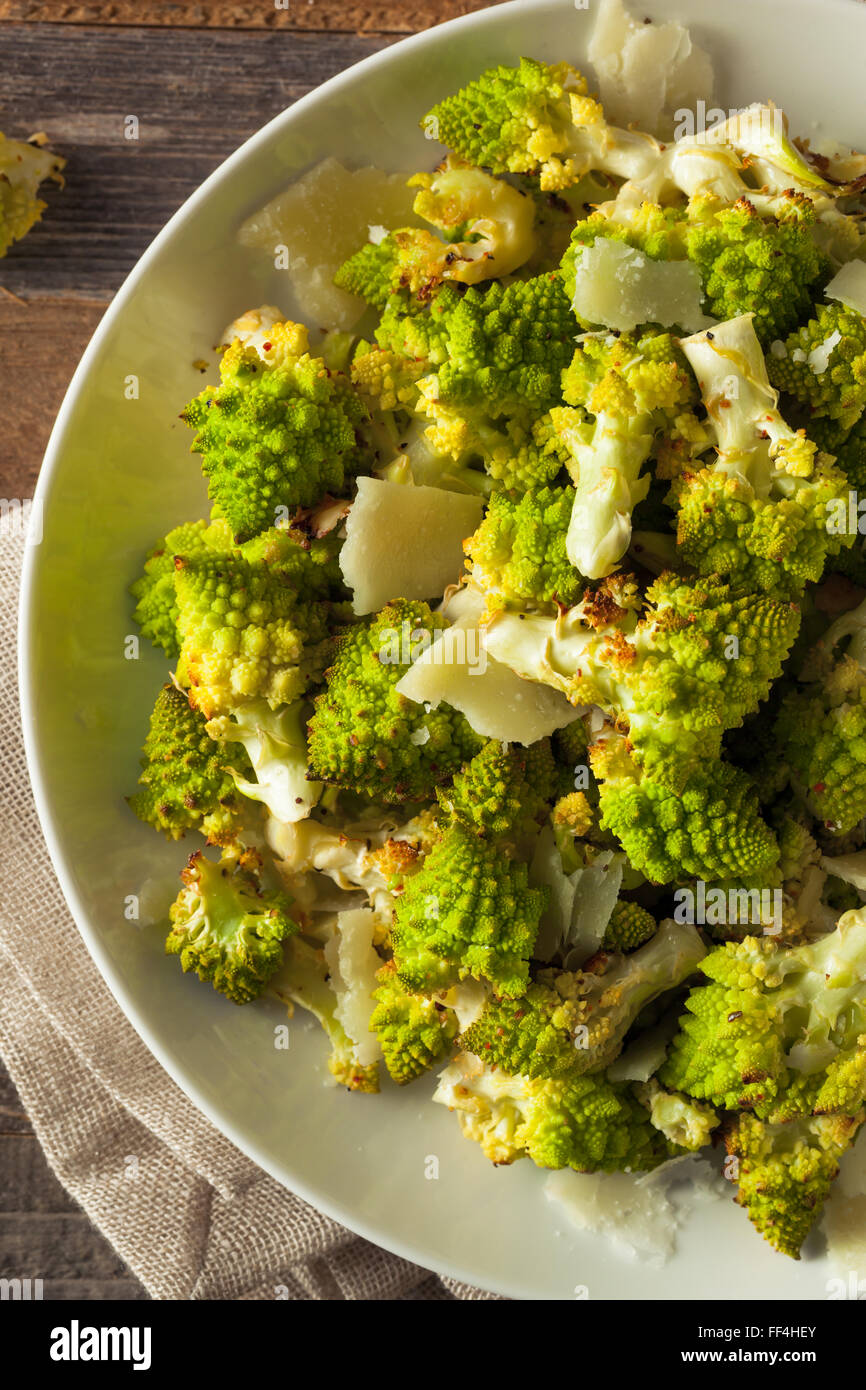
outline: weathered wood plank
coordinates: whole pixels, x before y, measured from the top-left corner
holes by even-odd
[[[46,1284],[55,1279],[64,1280],[94,1279],[102,1281],[117,1278],[130,1279],[129,1271],[108,1243],[96,1232],[83,1212],[41,1214],[30,1212],[0,1215],[0,1278],[42,1278]]]
[[[0,0],[0,21],[65,23],[70,25],[157,26],[240,29],[282,29],[331,32],[409,34],[458,16],[487,7],[490,0],[221,0],[217,3],[197,3],[193,0],[116,0],[112,3],[41,0]]]
[[[110,297],[158,231],[182,202],[227,155],[272,117],[313,88],[356,61],[387,46],[386,38],[288,33],[77,28],[49,25],[0,27],[0,46],[4,51],[2,128],[8,136],[26,137],[35,129],[45,129],[54,147],[68,159],[65,189],[48,188],[45,217],[0,263],[0,283],[24,298],[48,295],[101,299]],[[138,117],[138,140],[124,138],[124,117]]]
[[[29,1213],[40,1219],[48,1215],[81,1215],[78,1205],[68,1194],[50,1168],[34,1134],[22,1133],[0,1137],[0,1152],[3,1162],[3,1181],[0,1187],[0,1219]]]
[[[2,1140],[13,1135],[32,1134],[32,1127],[19,1096],[4,1066],[0,1060],[0,1172],[4,1171]],[[0,367],[0,379],[2,379],[2,367]]]
[[[73,371],[105,309],[105,303],[70,300],[36,299],[21,304],[0,295],[0,380],[6,404],[0,453],[0,494],[7,498],[24,498],[32,496],[50,430]],[[6,1109],[6,1093],[0,1080],[0,1131],[15,1127]]]

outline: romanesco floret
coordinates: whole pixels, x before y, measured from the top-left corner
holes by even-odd
[[[488,1068],[472,1054],[461,1054],[442,1074],[434,1100],[457,1111],[463,1134],[478,1143],[484,1153],[494,1164],[509,1164],[525,1156],[540,1167],[552,1169],[570,1167],[581,1173],[649,1170],[679,1152],[652,1124],[646,1108],[638,1101],[629,1086],[611,1084],[600,1074],[568,1074],[558,1077],[509,1076],[499,1069]]]
[[[13,242],[21,239],[41,217],[47,204],[36,195],[40,184],[48,178],[61,185],[64,181],[61,172],[67,161],[46,148],[40,143],[45,137],[41,135],[25,142],[9,139],[0,132],[0,259],[4,256]]]
[[[745,196],[730,207],[707,195],[691,199],[688,210],[687,256],[700,269],[708,312],[721,321],[753,313],[755,330],[760,342],[765,346],[791,330],[810,311],[817,285],[829,275],[829,263],[816,245],[812,232],[815,219],[814,206],[807,200],[790,200],[777,217],[762,217]]]
[[[463,715],[444,704],[430,711],[399,694],[394,687],[416,657],[447,624],[425,604],[399,600],[364,623],[346,630],[337,640],[334,661],[326,676],[326,690],[315,699],[315,712],[309,724],[309,750],[312,775],[318,780],[372,795],[388,802],[431,797],[437,785],[447,780],[482,747],[483,740],[473,733]]]
[[[174,529],[148,554],[142,575],[129,589],[136,602],[134,616],[143,633],[170,658],[178,656],[180,649],[177,632],[178,611],[175,590],[175,557],[209,553],[213,550],[226,551],[232,548],[232,537],[224,523],[218,522],[211,524],[203,520],[183,524]]]
[[[565,553],[566,534],[573,508],[574,490],[564,487],[528,491],[519,497],[511,493],[495,493],[481,527],[465,544],[473,583],[484,593],[491,607],[552,610],[559,604],[569,608],[579,600],[584,587],[582,578]]]
[[[448,1052],[457,1031],[457,1020],[453,1010],[442,1003],[408,991],[398,977],[394,963],[389,961],[378,974],[379,987],[374,993],[377,1004],[370,1018],[370,1029],[378,1038],[389,1075],[400,1085],[407,1084],[437,1064]]]
[[[409,362],[425,364],[431,369],[442,364],[447,359],[447,344],[451,316],[463,299],[463,289],[452,283],[446,283],[441,286],[431,299],[423,301],[405,291],[394,293],[389,297],[375,332],[376,343],[383,349],[392,351]]]
[[[650,455],[656,433],[673,425],[695,398],[695,386],[687,366],[668,333],[648,333],[639,338],[606,334],[587,337],[580,345],[562,379],[563,394],[569,405],[589,411],[591,420],[582,419],[573,411],[553,410],[553,421],[569,450],[577,488],[566,545],[570,561],[588,578],[603,578],[614,570],[630,546],[632,510],[646,495],[650,479],[641,476],[642,467]]]
[[[437,229],[437,233],[416,226],[392,231],[379,242],[362,247],[335,275],[335,284],[382,310],[391,294],[404,290],[422,300],[429,299],[443,282],[475,284],[495,276],[500,278],[516,272],[537,250],[534,232],[535,202],[510,184],[450,155],[436,172],[414,175],[407,186],[419,188],[413,211]]]
[[[843,914],[836,929],[815,941],[791,948],[767,936],[726,943],[710,953],[700,967],[711,983],[695,988],[687,1001],[687,1012],[659,1078],[665,1084],[729,1110],[753,1109],[773,1122],[804,1113],[857,1112],[863,1102],[866,1079],[866,1051],[860,1039],[866,1030],[866,986],[863,982],[863,963],[866,958],[866,912],[856,911]]]
[[[392,294],[400,287],[399,248],[391,235],[376,242],[367,242],[338,269],[334,276],[334,284],[339,288],[362,299],[377,310],[383,310]]]
[[[223,752],[208,734],[204,717],[191,707],[185,694],[170,683],[164,686],[157,697],[144,747],[143,770],[139,778],[139,791],[130,798],[130,807],[140,819],[174,839],[180,838],[189,828],[200,828],[214,841],[222,839],[222,832],[228,832],[239,807],[240,799]],[[241,754],[240,767],[247,762]]]
[[[724,730],[737,726],[767,695],[797,634],[801,615],[795,606],[767,595],[740,594],[716,580],[693,580],[667,572],[647,590],[648,613],[638,622],[639,595],[634,581],[621,575],[605,581],[573,608],[556,617],[498,612],[489,620],[485,641],[490,654],[528,678],[543,681],[564,691],[573,704],[595,704],[628,725],[630,741],[645,762],[717,758]]]
[[[659,995],[676,987],[694,973],[706,950],[695,927],[668,922],[663,923],[650,941],[629,955],[599,953],[581,972],[542,970],[520,999],[490,1001],[479,1019],[463,1033],[462,1047],[510,1074],[557,1077],[605,1068],[620,1054],[627,1033],[643,1007]]]
[[[829,629],[815,654],[806,663],[803,675],[811,678],[783,698],[774,727],[774,742],[778,757],[788,770],[793,787],[810,812],[832,835],[847,835],[866,815],[866,666],[864,662],[863,635],[866,618],[866,605],[845,614]],[[850,650],[834,660],[832,653],[839,642],[851,635]]]
[[[181,651],[177,678],[189,688],[191,703],[209,718],[230,713],[247,700],[264,699],[273,707],[291,702],[303,693],[312,670],[323,661],[318,647],[329,634],[330,604],[300,596],[264,563],[249,563],[238,554],[198,556],[176,558],[175,581]]]
[[[777,352],[771,351],[767,360],[770,379],[775,387],[791,396],[813,416],[838,421],[841,429],[850,429],[861,416],[866,405],[866,321],[859,313],[839,302],[818,305],[813,318],[804,326],[794,330]]]
[[[283,960],[282,942],[299,929],[291,917],[289,899],[279,891],[263,891],[259,879],[261,861],[254,851],[216,863],[199,851],[192,855],[181,876],[185,885],[170,910],[171,929],[166,942],[166,953],[179,956],[184,972],[192,971],[234,1002],[242,1005],[259,996]]]
[[[628,953],[634,951],[652,938],[658,929],[658,923],[651,913],[637,902],[621,899],[615,906],[605,931],[602,945],[605,951]]]
[[[673,883],[692,877],[712,881],[730,878],[769,883],[780,853],[775,836],[760,814],[757,791],[746,773],[722,761],[709,761],[689,770],[684,776],[669,765],[662,776],[640,768],[618,739],[610,738],[591,749],[593,771],[600,781],[601,826],[615,834],[632,864],[654,883]]]
[[[673,483],[672,499],[678,507],[678,548],[683,559],[704,574],[721,573],[743,587],[796,595],[808,581],[820,579],[828,557],[853,541],[851,536],[835,534],[827,521],[832,503],[847,500],[848,484],[844,474],[800,431],[792,430],[778,413],[776,395],[769,382],[765,361],[749,316],[743,316],[681,342],[696,374],[716,437],[719,458],[707,469],[685,473]]]
[[[780,1124],[768,1124],[749,1112],[729,1119],[724,1130],[726,1147],[731,1159],[725,1170],[738,1185],[737,1202],[745,1209],[753,1225],[777,1251],[799,1260],[802,1244],[820,1214],[839,1169],[839,1159],[850,1148],[862,1121],[862,1113],[854,1117],[841,1115],[811,1116]]]
[[[619,241],[639,251],[652,260],[690,260],[700,273],[706,312],[723,321],[751,312],[759,339],[765,345],[789,331],[810,312],[815,288],[829,272],[829,262],[817,248],[812,232],[816,212],[809,199],[789,200],[776,215],[761,216],[746,196],[730,206],[709,193],[692,196],[686,209],[663,207],[645,202],[636,207],[621,208],[615,201],[576,224],[562,266],[567,293],[574,298],[576,269],[584,248],[593,245],[599,236]]]
[[[489,981],[500,995],[514,997],[524,993],[529,977],[528,964],[549,890],[529,887],[527,863],[509,858],[495,840],[485,839],[456,820],[434,846],[418,873],[409,879],[397,903],[392,938],[397,974],[409,989],[425,994],[438,993],[468,976]]]
[[[356,432],[365,420],[365,409],[344,378],[332,375],[322,360],[309,355],[307,329],[288,322],[275,324],[260,352],[237,341],[225,352],[220,365],[221,385],[207,389],[186,407],[182,417],[197,433],[191,449],[202,455],[202,466],[216,508],[228,521],[237,540],[247,540],[276,523],[279,509],[313,505],[327,493],[339,494],[346,475],[345,459],[356,448]]]
[[[517,68],[500,67],[491,69],[461,91],[439,103],[425,119],[425,130],[435,130],[437,138],[474,164],[492,169],[496,173],[538,173],[542,191],[565,190],[592,169],[628,178],[647,172],[654,165],[659,147],[649,136],[608,126],[600,104],[586,95],[586,80],[568,63],[550,65],[523,58]]]
[[[445,460],[444,472],[453,471],[466,483],[471,480],[469,467],[477,461],[483,465],[484,473],[476,472],[472,491],[490,492],[494,487],[521,492],[550,485],[558,476],[569,459],[569,451],[553,424],[555,410],[538,417],[526,410],[494,420],[484,406],[456,405],[441,398],[439,377],[429,376],[420,380],[417,410],[420,418],[429,421],[424,430],[423,447]],[[411,445],[407,450],[414,472],[418,472],[416,461],[417,448]],[[426,481],[431,468],[423,463],[416,481]]]
[[[437,793],[440,804],[453,821],[472,831],[514,845],[523,837],[537,832],[546,815],[556,771],[548,740],[542,740],[527,748],[506,745],[492,738],[484,747],[455,777],[452,786]]]
[[[438,371],[438,397],[455,405],[481,405],[492,416],[530,409],[540,415],[560,400],[560,374],[573,356],[574,320],[559,274],[553,273],[503,286],[497,282],[483,289],[470,288],[448,321],[447,358]]]

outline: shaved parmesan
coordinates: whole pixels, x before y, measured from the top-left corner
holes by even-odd
[[[368,907],[337,913],[336,930],[325,945],[325,957],[330,973],[331,983],[338,1000],[334,1013],[354,1045],[356,1062],[362,1066],[369,1066],[382,1055],[378,1038],[369,1031],[369,1021],[375,1005],[371,992],[378,987],[375,973],[381,968],[382,962],[373,945],[373,935],[376,924],[376,914]]]
[[[698,1156],[688,1155],[668,1161],[648,1174],[612,1173],[580,1174],[567,1169],[552,1173],[545,1184],[545,1194],[550,1201],[561,1204],[573,1225],[579,1229],[608,1237],[628,1255],[660,1267],[675,1253],[678,1230],[699,1204],[719,1198],[725,1189],[723,1181],[706,1160]]]
[[[358,616],[376,612],[396,597],[427,600],[440,594],[459,577],[463,564],[463,541],[476,530],[482,518],[483,504],[481,498],[422,486],[407,485],[371,478],[358,478],[358,493],[346,523],[347,537],[339,558],[344,579],[353,592],[353,609]]]
[[[684,108],[694,111],[699,100],[711,104],[714,76],[710,57],[691,40],[688,30],[678,23],[650,24],[637,21],[628,13],[621,0],[601,0],[587,55],[597,72],[601,98],[608,120],[624,125],[632,123],[641,129],[666,137],[672,133],[676,115]]]
[[[351,330],[366,311],[362,300],[334,286],[333,277],[338,268],[368,240],[369,229],[383,224],[392,228],[423,225],[413,212],[414,191],[406,187],[407,176],[386,174],[371,167],[351,172],[330,157],[305,173],[284,192],[242,224],[238,237],[243,245],[264,250],[277,268],[284,270],[303,317],[323,329]]]
[[[425,651],[397,684],[396,690],[411,700],[436,708],[443,700],[464,714],[472,728],[482,736],[527,746],[574,721],[576,712],[563,695],[547,687],[525,680],[487,654],[477,623],[470,618],[463,618],[442,634],[441,638]]]
[[[866,318],[866,263],[859,261],[850,261],[842,267],[826,287],[825,294],[827,298],[837,300]]]
[[[715,323],[701,310],[703,293],[699,269],[689,261],[654,261],[635,248],[606,237],[599,237],[594,244],[583,249],[576,265],[576,285],[573,307],[579,319],[594,324],[600,324],[620,332],[630,332],[639,325],[652,322],[668,327],[677,326],[692,334]]]

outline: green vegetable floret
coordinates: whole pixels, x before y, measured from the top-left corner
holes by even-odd
[[[866,648],[863,641],[866,630],[866,603],[837,620],[825,635],[820,648],[826,660],[813,661],[806,674],[814,677],[783,698],[774,729],[774,744],[778,760],[788,769],[792,785],[812,816],[823,822],[828,831],[836,835],[848,834],[866,815]],[[834,660],[830,653],[849,634],[852,638],[848,651]]]
[[[620,208],[616,202],[578,222],[561,266],[568,294],[574,297],[577,270],[584,249],[603,237],[623,243],[655,261],[690,260],[699,271],[706,313],[724,321],[749,312],[754,315],[756,333],[764,346],[790,331],[810,313],[816,287],[829,273],[829,263],[817,247],[812,232],[815,221],[815,207],[807,197],[789,197],[775,215],[762,216],[745,196],[732,205],[704,192],[691,198],[686,208],[670,208],[647,202],[635,207]]]
[[[625,849],[630,863],[654,883],[676,883],[692,877],[713,881],[731,878],[764,884],[770,883],[779,858],[779,848],[774,833],[761,816],[756,788],[745,773],[721,760],[709,761],[690,770],[684,780],[665,768],[660,775],[645,771],[628,752],[624,741],[613,735],[591,749],[591,766],[600,784],[601,826],[614,834]]]
[[[178,657],[180,648],[177,632],[178,610],[175,588],[175,556],[206,555],[215,551],[228,551],[232,549],[232,536],[224,522],[211,523],[204,520],[183,524],[173,529],[148,554],[141,577],[129,589],[136,602],[134,616],[143,633],[170,658]]]
[[[555,609],[558,603],[571,608],[583,593],[583,579],[566,555],[565,539],[573,507],[574,491],[571,487],[553,488],[548,487],[518,495],[511,493],[494,493],[482,525],[465,545],[473,583],[484,592],[492,607],[547,610]]]
[[[539,831],[556,768],[546,742],[527,749],[510,749],[492,739],[439,797],[448,820],[419,871],[408,880],[396,906],[392,938],[397,975],[409,989],[426,995],[439,993],[469,976],[490,982],[501,996],[516,997],[523,993],[529,978],[528,966],[549,889],[529,887],[527,862],[522,852]]]
[[[370,1019],[370,1029],[378,1038],[389,1075],[400,1085],[407,1084],[433,1067],[448,1053],[457,1031],[457,1020],[453,1010],[442,1003],[408,991],[398,977],[394,963],[389,961],[378,974],[379,986],[373,997],[378,1001]]]
[[[587,337],[579,346],[562,378],[564,400],[582,411],[553,410],[553,421],[568,449],[577,489],[566,544],[567,554],[578,570],[588,578],[603,578],[615,569],[630,546],[632,510],[647,494],[650,479],[640,476],[658,433],[676,432],[679,421],[685,429],[689,408],[696,399],[695,385],[687,364],[668,333],[649,332],[640,337],[603,335]]]
[[[249,700],[264,699],[273,707],[294,701],[304,690],[313,669],[320,669],[324,657],[319,648],[329,633],[332,605],[317,598],[302,597],[261,559],[251,563],[238,554],[176,556],[175,585],[178,609],[178,628],[181,644],[178,678],[190,691],[191,703],[209,718],[230,713]]]
[[[696,928],[665,921],[649,942],[629,955],[599,953],[583,971],[542,970],[520,999],[490,1001],[478,1020],[465,1031],[460,1041],[464,1049],[513,1075],[560,1077],[605,1068],[620,1054],[626,1034],[643,1007],[665,991],[672,989],[694,974],[706,951]]]
[[[507,857],[494,841],[482,838],[456,821],[444,833],[397,901],[392,937],[397,974],[410,990],[426,994],[439,993],[468,976],[489,981],[502,996],[520,996],[529,980],[528,964],[549,890],[529,887],[527,863]]]
[[[747,198],[741,198],[731,207],[705,195],[691,199],[688,210],[689,227],[685,241],[688,258],[700,268],[708,312],[721,321],[753,313],[756,334],[764,346],[788,332],[810,312],[817,286],[828,277],[830,266],[814,239],[815,210],[811,200],[791,198],[777,217],[762,217]]]
[[[398,600],[367,621],[344,631],[337,639],[333,664],[326,674],[326,690],[315,699],[315,712],[309,724],[309,749],[311,772],[314,778],[391,802],[431,798],[437,785],[446,781],[481,748],[483,742],[471,729],[463,716],[444,704],[430,712],[397,692],[394,688],[411,663],[447,624],[424,603]]]
[[[492,416],[533,409],[538,416],[560,401],[560,375],[572,358],[575,324],[559,274],[551,273],[502,286],[498,281],[483,289],[470,288],[448,320],[447,355],[437,374],[437,398],[457,406],[481,405]]]
[[[840,429],[850,429],[858,420],[866,407],[866,321],[859,313],[839,302],[818,305],[814,316],[804,326],[794,330],[785,342],[774,346],[767,359],[770,378],[775,387],[791,396],[813,416],[838,422]]]
[[[799,1260],[801,1248],[829,1196],[832,1182],[839,1172],[839,1161],[853,1143],[862,1119],[843,1115],[815,1115],[779,1124],[766,1123],[749,1112],[729,1120],[724,1130],[732,1181],[738,1184],[737,1202],[745,1209],[753,1225],[778,1252]]]
[[[726,1143],[738,1162],[729,1176],[740,1184],[739,1198],[756,1226],[777,1249],[795,1258],[829,1191],[841,1154],[851,1144],[863,1119],[866,1096],[866,911],[845,912],[835,930],[812,942],[792,948],[766,937],[726,943],[706,957],[700,968],[710,982],[691,991],[681,1029],[659,1074],[663,1083],[740,1114],[728,1123]]]
[[[615,905],[606,929],[602,944],[605,951],[629,953],[642,946],[653,937],[658,929],[658,922],[647,909],[635,902],[622,899]]]
[[[376,344],[383,349],[393,352],[409,363],[416,363],[429,370],[444,363],[447,356],[447,341],[451,316],[462,301],[463,290],[453,283],[444,283],[430,299],[420,300],[406,291],[399,291],[389,296],[375,333]]]
[[[776,394],[769,382],[764,357],[749,316],[743,316],[682,341],[682,346],[696,374],[716,438],[718,457],[707,469],[685,473],[675,481],[670,498],[678,508],[677,541],[680,556],[704,574],[722,574],[743,587],[796,596],[809,581],[819,580],[829,557],[852,543],[853,537],[836,533],[828,523],[832,506],[847,502],[849,484],[843,473],[803,433],[788,426],[778,411]]]
[[[20,240],[40,218],[47,204],[36,195],[41,182],[50,179],[62,186],[64,181],[61,172],[67,161],[40,145],[41,136],[25,142],[8,139],[0,132],[0,259],[4,256],[13,242]]]
[[[492,738],[454,779],[452,787],[436,792],[440,805],[454,823],[458,823],[477,834],[517,848],[523,838],[537,833],[547,814],[548,802],[552,798],[556,769],[549,743],[545,739],[526,748],[506,745]]]
[[[221,842],[229,836],[241,802],[223,752],[208,734],[204,717],[190,707],[187,696],[171,684],[166,684],[157,697],[144,747],[143,770],[139,778],[139,791],[129,799],[131,808],[140,819],[174,839],[179,839],[189,829],[201,829],[212,842]]]
[[[181,876],[185,885],[170,910],[171,929],[166,942],[166,954],[179,955],[184,972],[192,971],[234,1002],[242,1005],[261,995],[283,958],[282,942],[299,929],[289,914],[289,899],[281,892],[262,891],[259,876],[262,862],[253,850],[218,863],[208,859],[200,851],[192,855]]]
[[[424,120],[424,128],[474,164],[502,173],[538,174],[543,191],[567,189],[591,169],[628,178],[647,172],[654,162],[659,147],[649,137],[607,125],[600,103],[588,97],[585,78],[566,62],[550,65],[523,58],[517,68],[499,67],[487,71],[461,91],[439,103]]]
[[[373,306],[383,310],[391,294],[405,290],[422,302],[430,298],[444,281],[472,284],[494,277],[502,278],[516,272],[536,251],[534,201],[511,185],[450,155],[436,172],[414,175],[407,186],[419,188],[412,210],[437,230],[415,227],[394,230],[376,244],[367,244],[336,272],[336,286],[362,297]]]
[[[307,329],[288,322],[275,324],[261,352],[236,340],[223,356],[220,366],[221,385],[207,388],[187,406],[182,416],[197,433],[191,449],[202,455],[202,465],[217,512],[228,520],[237,541],[245,541],[276,523],[279,509],[312,506],[329,493],[338,494],[345,481],[347,460],[357,446],[356,432],[364,422],[366,410],[345,379],[331,374],[322,360],[309,355]]]
[[[706,313],[723,320],[753,313],[756,335],[765,346],[786,334],[810,313],[817,285],[828,277],[828,263],[812,235],[816,209],[807,197],[788,197],[775,215],[762,215],[745,196],[732,205],[707,193],[697,193],[684,208],[659,207],[653,202],[625,208],[613,203],[576,224],[562,266],[567,293],[574,298],[575,277],[585,247],[594,245],[599,236],[622,242],[653,260],[688,260],[699,269]]]
[[[800,614],[797,606],[765,594],[740,593],[718,580],[687,578],[667,571],[646,592],[647,612],[638,618],[641,599],[633,578],[615,575],[587,593],[578,605],[556,616],[497,612],[486,627],[486,643],[489,653],[524,676],[560,688],[575,705],[596,704],[628,729],[630,741],[644,764],[697,762],[718,757],[723,731],[735,727],[767,697],[799,630]]]
[[[866,960],[866,912],[844,913],[834,931],[809,943],[792,948],[768,936],[724,943],[707,956],[700,967],[711,983],[696,988],[689,997],[681,1030],[659,1075],[663,1083],[729,1110],[753,1109],[768,1119],[784,1119],[796,1114],[857,1113],[862,1105],[866,1054],[861,1038],[866,1032],[866,987],[863,967]]]
[[[582,1173],[650,1170],[679,1152],[652,1123],[647,1110],[628,1086],[609,1083],[602,1074],[570,1072],[558,1077],[513,1075],[485,1065],[472,1054],[461,1054],[442,1074],[434,1100],[457,1111],[463,1135],[478,1143],[486,1157],[498,1165],[507,1165],[526,1156],[539,1167],[549,1169],[571,1168]]]

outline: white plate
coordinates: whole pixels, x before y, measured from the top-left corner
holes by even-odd
[[[495,1170],[460,1133],[456,1117],[429,1103],[430,1079],[374,1097],[354,1096],[326,1085],[325,1046],[316,1024],[295,1022],[289,1052],[274,1050],[275,1005],[236,1008],[165,960],[160,930],[135,930],[124,917],[124,899],[150,877],[169,884],[190,848],[168,845],[134,819],[122,800],[137,780],[139,746],[166,663],[143,642],[140,661],[124,659],[124,641],[134,629],[126,589],[149,545],[172,525],[201,514],[205,493],[178,410],[203,384],[190,364],[210,351],[224,325],[248,306],[274,300],[290,310],[278,272],[234,241],[239,222],[322,156],[393,169],[430,166],[431,151],[417,125],[431,104],[494,62],[514,63],[521,54],[582,63],[594,15],[567,0],[521,0],[481,12],[390,48],[331,81],[270,123],[219,169],[173,218],[136,267],[106,315],[77,370],[54,428],[37,490],[44,510],[44,542],[28,553],[22,599],[22,700],[30,766],[44,832],[64,891],[86,943],[115,997],[148,1046],[196,1105],[241,1149],[282,1183],[360,1234],[424,1266],[514,1297],[568,1299],[583,1284],[592,1298],[823,1297],[830,1270],[820,1258],[794,1263],[774,1254],[728,1201],[705,1207],[679,1241],[678,1255],[660,1272],[628,1263],[601,1238],[578,1234],[543,1196],[544,1175],[527,1162]],[[866,8],[849,0],[728,0],[712,7],[700,0],[650,0],[652,17],[683,19],[715,58],[721,106],[772,98],[790,113],[794,130],[808,136],[823,131],[863,148],[866,134],[860,113]],[[139,377],[139,400],[125,399],[125,378]],[[428,1179],[428,1156],[438,1157],[438,1179]]]

